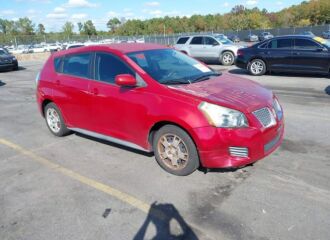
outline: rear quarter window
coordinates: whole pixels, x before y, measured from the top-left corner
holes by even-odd
[[[188,41],[189,37],[181,37],[183,38],[179,38],[177,42],[177,44],[184,44]]]
[[[62,57],[57,57],[59,58],[55,58],[54,61],[54,67],[56,72],[61,73],[62,71]]]

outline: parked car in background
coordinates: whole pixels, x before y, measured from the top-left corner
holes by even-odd
[[[322,38],[329,39],[330,39],[330,30],[323,32],[322,36],[324,37]]]
[[[69,44],[65,46],[65,48],[66,50],[74,48],[76,48],[86,46],[82,43],[71,43],[73,44]]]
[[[11,51],[11,53],[15,54],[19,54],[28,53],[31,51],[29,46],[27,45],[18,45],[16,48]]]
[[[330,40],[326,40],[318,37],[310,38],[309,36],[297,35],[288,36],[276,37],[265,42],[262,42],[248,48],[240,49],[235,63],[237,67],[249,70],[250,74],[259,76],[264,74],[267,72],[297,72],[318,73],[329,74],[330,66]]]
[[[228,38],[230,40],[235,43],[241,42],[240,41],[240,39],[238,35],[229,35]]]
[[[51,133],[57,136],[63,136],[73,131],[148,152],[153,152],[159,165],[168,172],[177,175],[189,175],[200,166],[207,168],[226,168],[244,166],[263,158],[278,148],[283,139],[284,127],[283,111],[276,97],[271,91],[252,81],[228,74],[222,75],[196,60],[174,49],[154,44],[115,44],[83,47],[55,53],[48,59],[37,78],[37,100],[40,111]],[[127,160],[121,163],[127,165],[131,163]]]
[[[18,70],[18,62],[15,56],[11,55],[6,49],[2,48],[0,48],[0,70]]]
[[[47,51],[52,52],[56,51],[60,51],[62,48],[63,47],[59,44],[55,43],[51,44],[46,45],[46,47]]]
[[[258,42],[259,40],[258,36],[254,34],[249,34],[245,39],[245,41],[250,42]]]
[[[205,61],[217,61],[224,65],[233,65],[234,61],[237,54],[237,50],[241,47],[236,45],[228,39],[220,35],[199,35],[193,36],[180,37],[174,47],[178,50],[188,55],[200,60]]]
[[[299,34],[301,35],[308,36],[312,38],[314,38],[316,36],[313,32],[309,31],[304,31]]]
[[[259,35],[258,39],[259,37],[259,41],[262,41],[270,39],[274,37],[270,32],[263,32]]]
[[[33,53],[38,53],[47,52],[47,50],[46,46],[39,44],[34,44],[36,45],[32,45],[31,51],[32,49]]]

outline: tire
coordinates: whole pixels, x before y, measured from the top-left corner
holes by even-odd
[[[229,51],[226,51],[222,53],[221,57],[220,62],[222,65],[229,66],[233,65],[234,61],[235,61],[235,57],[233,53]]]
[[[194,172],[199,166],[199,157],[196,146],[190,136],[182,129],[176,126],[172,125],[165,125],[156,132],[153,139],[153,145],[154,153],[156,160],[161,167],[166,171],[174,175],[181,176],[186,176]],[[180,154],[183,158],[179,158]],[[168,145],[166,148],[164,144]]]
[[[253,59],[248,65],[248,70],[250,74],[256,76],[260,76],[265,74],[267,69],[266,70],[266,65],[264,61],[260,59]]]
[[[15,71],[19,70],[19,69],[18,65],[15,65],[12,70]]]
[[[61,113],[59,109],[55,104],[51,102],[46,105],[44,109],[44,112],[46,124],[51,133],[55,135],[56,136],[61,137],[66,135],[70,133],[70,131],[66,126]]]

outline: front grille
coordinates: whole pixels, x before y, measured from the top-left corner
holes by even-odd
[[[263,126],[263,127],[267,128],[276,125],[276,121],[274,116],[269,108],[265,107],[266,108],[263,108],[253,112],[254,115],[259,121]]]
[[[249,151],[248,153],[248,148],[240,147],[229,147],[229,152],[231,156],[236,157],[248,157]]]

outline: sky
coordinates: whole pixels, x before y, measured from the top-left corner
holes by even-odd
[[[16,20],[21,17],[28,17],[36,24],[43,23],[47,32],[60,30],[66,21],[72,22],[76,25],[77,22],[83,22],[91,19],[98,30],[106,30],[106,23],[110,18],[114,17],[130,19],[146,19],[154,17],[161,17],[166,15],[171,16],[190,16],[194,14],[204,14],[225,13],[230,11],[233,6],[241,4],[249,8],[257,7],[262,9],[265,8],[269,11],[277,11],[283,8],[288,7],[294,4],[299,4],[302,0],[206,0],[158,0],[154,1],[118,0],[8,0],[1,0],[0,17],[5,19]]]

